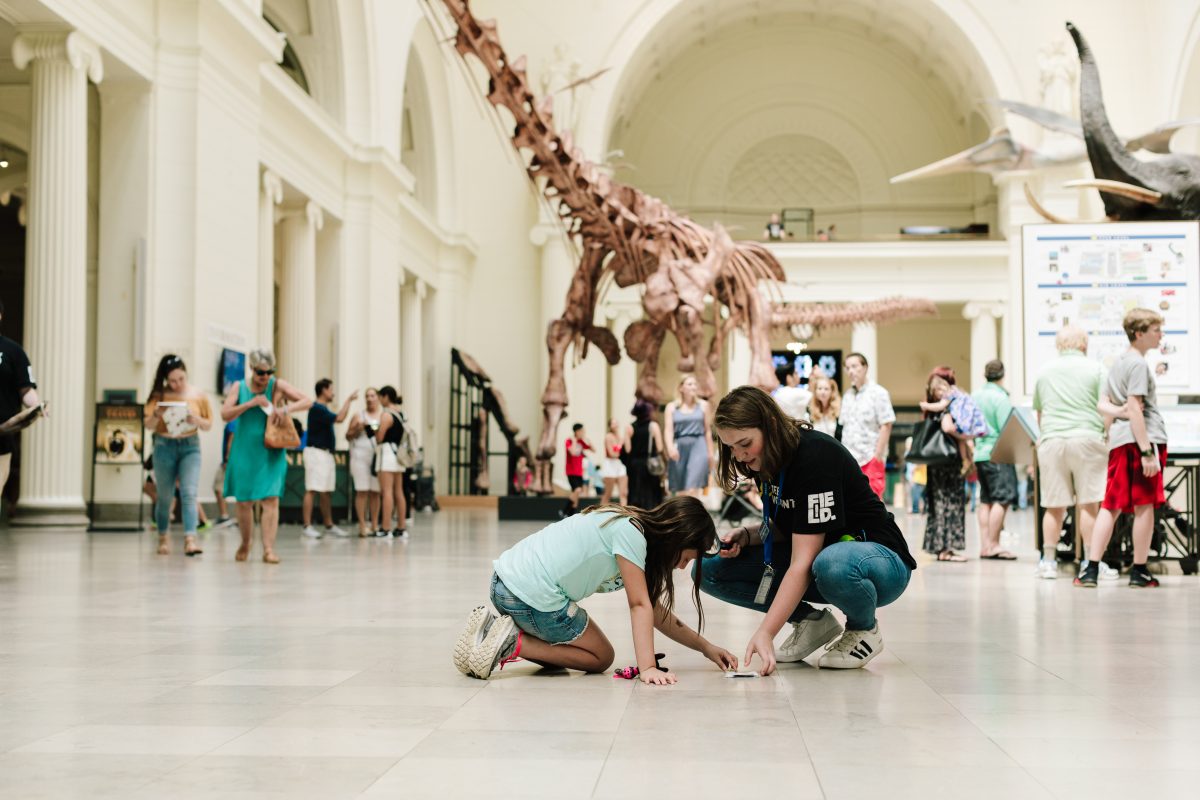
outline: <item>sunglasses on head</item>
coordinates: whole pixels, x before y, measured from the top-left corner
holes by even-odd
[[[254,371],[255,375],[262,377],[272,375],[275,373],[275,369],[261,369],[255,368]]]

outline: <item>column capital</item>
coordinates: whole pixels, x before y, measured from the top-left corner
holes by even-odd
[[[264,169],[262,176],[262,186],[264,193],[274,206],[282,203],[283,197],[283,187],[282,180],[279,175],[269,169]]]
[[[533,245],[537,247],[544,247],[553,236],[561,234],[561,227],[553,222],[541,221],[533,226],[530,230],[530,240]]]
[[[964,318],[970,321],[974,321],[984,315],[988,315],[995,319],[999,318],[1005,314],[1005,304],[1001,302],[983,302],[971,301],[964,305],[962,313]]]
[[[72,30],[34,27],[21,30],[13,41],[12,58],[17,70],[23,70],[34,60],[65,60],[75,69],[84,71],[92,83],[100,83],[103,77],[103,63],[98,46],[84,35]]]
[[[305,207],[305,215],[309,223],[317,232],[323,228],[323,214],[322,210],[318,204],[310,200]]]
[[[423,279],[417,278],[415,284],[415,292],[418,299],[422,301],[426,299],[428,288],[427,284]]]

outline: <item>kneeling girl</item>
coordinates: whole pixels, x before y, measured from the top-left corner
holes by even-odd
[[[714,417],[714,427],[720,441],[718,475],[727,492],[732,492],[740,475],[756,480],[763,495],[763,524],[739,528],[724,537],[727,547],[696,566],[702,591],[730,603],[767,613],[747,647],[746,664],[757,653],[763,662],[762,674],[770,674],[778,661],[799,661],[828,643],[819,665],[825,668],[862,668],[884,648],[875,614],[877,608],[895,601],[904,591],[916,564],[893,517],[873,491],[853,455],[837,440],[783,414],[771,397],[757,387],[741,386],[721,400]],[[835,606],[846,614],[846,631],[828,609],[817,611],[808,602]],[[776,655],[773,638],[788,621],[794,628]]]
[[[672,614],[674,595],[672,569],[682,569],[718,544],[712,518],[697,498],[677,496],[650,510],[613,505],[597,506],[553,524],[517,543],[494,562],[490,600],[500,614],[498,618],[481,605],[473,611],[455,647],[454,662],[461,673],[486,680],[495,668],[521,657],[544,666],[566,667],[594,673],[606,671],[615,658],[612,645],[578,602],[592,593],[625,590],[629,606],[637,665],[643,683],[674,684],[676,675],[656,668],[654,649],[654,629],[700,653],[723,669],[736,668],[736,656],[706,640]],[[698,565],[693,580],[693,598],[703,627],[698,588],[703,571]]]

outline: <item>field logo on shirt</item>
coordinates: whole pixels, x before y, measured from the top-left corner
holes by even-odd
[[[823,493],[809,495],[807,504],[808,508],[808,522],[814,524],[832,521],[835,517],[833,511],[834,502],[833,491],[828,491]]]

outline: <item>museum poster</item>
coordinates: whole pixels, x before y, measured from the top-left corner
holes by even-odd
[[[1088,356],[1109,367],[1129,345],[1121,325],[1124,315],[1136,306],[1156,310],[1164,319],[1161,349],[1148,353],[1160,394],[1192,394],[1200,392],[1200,236],[1200,222],[1178,222],[1075,224],[1039,224],[1023,226],[1023,288],[1026,394],[1032,394],[1038,373],[1056,357],[1055,334],[1067,324],[1083,328],[1089,335]]]
[[[96,407],[96,433],[94,463],[101,464],[140,464],[143,450],[142,433],[142,415],[143,407],[139,404],[111,404],[99,403]]]

